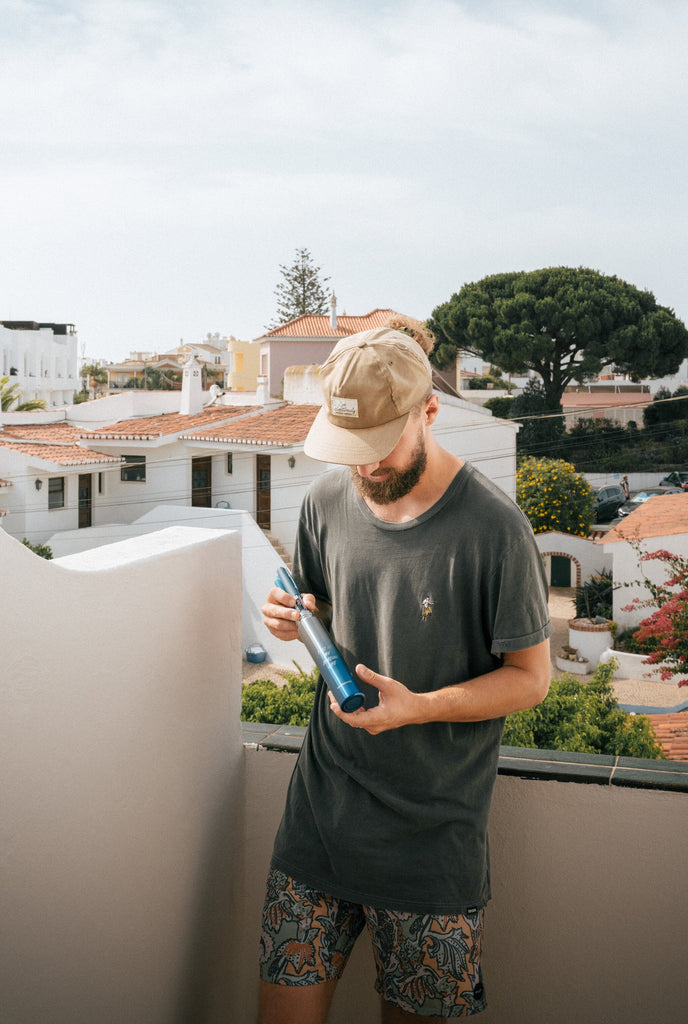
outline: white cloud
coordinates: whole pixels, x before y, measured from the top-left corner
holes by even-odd
[[[424,315],[465,280],[530,263],[589,263],[622,276],[622,266],[651,279],[658,299],[688,314],[688,288],[677,265],[685,255],[685,201],[682,188],[688,11],[677,2],[643,3],[464,2],[408,0],[399,4],[258,1],[253,3],[74,0],[41,3],[13,0],[0,22],[0,217],[5,241],[0,249],[0,316],[75,320],[93,355],[123,356],[131,347],[165,348],[177,337],[219,330],[252,337],[271,318],[274,285],[296,246],[307,245],[329,275],[349,313],[388,303]],[[138,336],[129,338],[125,324],[135,324]]]

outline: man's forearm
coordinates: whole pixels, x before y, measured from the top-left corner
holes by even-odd
[[[549,686],[551,671],[549,652],[549,640],[531,649],[504,655],[504,664],[497,669],[483,675],[454,686],[447,686],[435,691],[417,694],[419,722],[444,721],[479,721],[496,718],[536,705],[546,696]]]

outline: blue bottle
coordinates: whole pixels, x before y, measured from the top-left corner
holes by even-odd
[[[301,595],[289,570],[280,566],[275,584],[296,598],[296,606],[300,613],[300,618],[297,623],[298,635],[305,645],[341,709],[346,713],[352,712],[363,706],[365,699],[363,694],[350,672],[345,662],[319,618],[312,612],[305,608],[301,599]]]

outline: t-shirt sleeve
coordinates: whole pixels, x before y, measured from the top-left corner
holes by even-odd
[[[318,529],[312,503],[307,494],[301,509],[294,552],[293,567],[293,576],[302,593],[312,593],[318,600],[331,603],[331,599],[326,581],[324,577],[320,547],[317,538]]]
[[[527,649],[541,643],[551,635],[552,629],[548,607],[548,587],[542,559],[532,535],[526,535],[511,547],[501,562],[491,581],[490,590],[490,602],[493,609],[493,619],[491,652],[497,654]]]

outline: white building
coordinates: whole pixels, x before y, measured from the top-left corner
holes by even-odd
[[[293,549],[300,505],[313,478],[332,467],[305,457],[302,446],[322,400],[310,373],[290,375],[290,401],[256,405],[261,396],[242,391],[213,400],[201,388],[197,362],[186,365],[183,392],[130,391],[52,413],[3,414],[0,421],[0,477],[11,485],[2,489],[3,527],[11,536],[42,544],[59,531],[131,523],[162,505],[245,510],[289,552]],[[491,414],[460,399],[442,395],[434,432],[444,448],[471,461],[513,498],[515,494],[515,442],[518,424],[493,418]]]
[[[10,376],[12,383],[18,383],[21,393],[20,401],[43,400],[48,407],[60,407],[72,404],[74,392],[80,389],[81,383],[78,374],[77,335],[73,324],[41,323],[30,321],[5,321],[0,322],[0,377]]]

